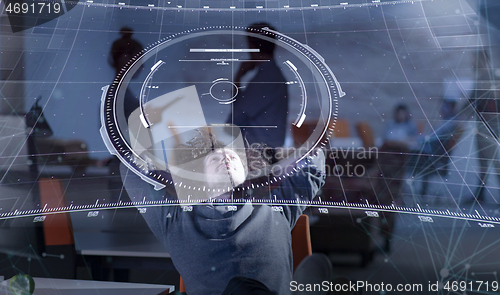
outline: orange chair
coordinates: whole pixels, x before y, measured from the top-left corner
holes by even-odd
[[[346,120],[342,119],[338,119],[336,122],[332,122],[331,121],[330,126],[334,126],[334,137],[350,137],[350,129],[349,122]]]
[[[318,122],[314,121],[305,121],[300,128],[293,126],[292,129],[292,133],[294,141],[295,146],[299,146],[306,142],[309,137],[314,131]],[[341,137],[345,138],[351,136],[350,130],[350,126],[348,121],[343,119],[339,119],[335,121],[331,120],[329,124],[329,128],[327,129],[333,128],[333,137]]]
[[[363,143],[363,146],[366,148],[374,147],[375,145],[374,137],[372,129],[370,125],[366,122],[359,122],[356,124],[356,128],[357,132]]]
[[[46,275],[59,278],[72,279],[76,279],[76,258],[72,225],[69,213],[58,213],[56,214],[44,214],[45,218],[43,222],[43,229],[45,245],[42,255],[44,261]],[[40,200],[43,207],[46,203],[48,208],[62,207],[66,207],[66,200],[63,191],[63,185],[61,180],[49,178],[40,178],[39,182]]]
[[[312,248],[310,234],[309,222],[309,218],[306,214],[302,214],[297,221],[295,226],[291,232],[292,240],[293,264],[294,272],[296,268],[304,258],[312,254]],[[186,293],[184,282],[181,276],[180,280],[179,293]]]
[[[183,277],[180,277],[180,281],[179,292],[182,293],[186,293],[186,291],[183,279],[181,278]]]
[[[299,217],[296,224],[291,233],[292,237],[293,266],[294,272],[296,268],[304,258],[312,254],[312,248],[310,234],[309,221],[309,217],[304,214]]]
[[[306,142],[309,137],[312,133],[313,132],[317,122],[309,121],[304,121],[300,128],[298,128],[295,126],[292,127],[292,133],[294,141],[295,146],[299,146]]]
[[[45,215],[45,219],[43,223],[44,237],[46,246],[69,245],[73,245],[74,243],[72,227],[70,217],[68,213],[59,213],[57,214],[53,214]],[[41,204],[47,204],[51,207],[65,207],[66,205],[65,198],[63,193],[61,180],[57,179],[41,178],[39,181]]]
[[[424,121],[418,121],[417,124],[417,129],[420,135],[423,135],[425,131],[426,126],[426,122]]]

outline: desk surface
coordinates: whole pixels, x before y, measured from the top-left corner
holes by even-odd
[[[132,283],[105,282],[101,281],[79,280],[53,279],[49,278],[34,278],[35,284],[35,290],[33,295],[47,295],[51,294],[68,295],[90,295],[95,294],[118,295],[134,295],[138,294],[147,295],[162,295],[171,293],[175,290],[175,286],[167,285],[140,284]],[[11,295],[8,284],[10,280],[7,280],[0,283],[0,295]]]
[[[74,233],[76,253],[83,255],[108,256],[141,257],[169,258],[170,256],[162,245],[151,232],[137,233],[115,232],[91,232],[75,231]]]
[[[71,213],[75,243],[75,249],[77,253],[83,255],[106,256],[141,257],[170,258],[170,256],[164,247],[151,231],[136,209],[104,210],[99,211],[97,218],[87,218],[87,212],[79,212]]]

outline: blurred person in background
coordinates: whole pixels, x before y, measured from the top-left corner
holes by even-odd
[[[405,104],[400,104],[395,107],[393,120],[388,123],[385,129],[383,138],[384,142],[392,142],[403,143],[410,149],[415,149],[418,145],[418,139],[419,133],[417,127],[415,123],[412,119],[407,105]]]
[[[250,60],[241,63],[240,67],[236,74],[234,81],[235,85],[243,90],[238,93],[235,101],[232,105],[232,112],[226,122],[239,126],[249,144],[256,143],[264,143],[270,147],[274,148],[283,146],[285,141],[288,109],[288,92],[285,78],[276,64],[274,57],[275,43],[261,39],[256,37],[248,36],[247,40],[249,49],[257,50],[250,52]],[[261,22],[250,25],[247,29],[247,32],[252,33],[255,28],[259,30],[266,28],[276,31],[272,26],[266,23]]]

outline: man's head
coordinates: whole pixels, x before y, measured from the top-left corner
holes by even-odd
[[[265,58],[272,58],[274,51],[275,47],[275,43],[256,37],[252,36],[248,36],[248,44],[250,49],[259,49],[259,52],[251,52],[251,58],[255,60]],[[259,22],[253,24],[248,27],[246,31],[250,33],[262,35],[273,39],[276,37],[273,35],[266,35],[261,29],[268,28],[275,31],[277,30],[269,24],[263,22]]]
[[[262,145],[255,144],[246,148],[242,141],[238,146],[233,140],[230,144],[225,144],[217,140],[211,130],[203,129],[199,129],[197,135],[184,144],[177,145],[173,152],[173,156],[169,160],[169,165],[175,182],[182,183],[182,186],[176,187],[177,193],[180,198],[190,195],[197,198],[203,198],[203,196],[196,197],[194,191],[205,192],[205,188],[208,189],[207,193],[211,194],[215,191],[222,192],[240,185],[244,183],[248,178],[259,177],[262,169],[266,168],[269,164],[268,160],[263,156],[264,150]]]
[[[208,154],[204,160],[204,172],[206,179],[206,183],[210,186],[217,186],[217,184],[223,183],[229,180],[233,186],[237,186],[241,184],[245,181],[247,174],[247,170],[240,157],[235,151],[229,148],[224,148],[222,149],[218,149]]]
[[[234,187],[241,184],[245,181],[248,171],[248,166],[246,156],[246,151],[244,146],[237,148],[232,148],[219,141],[212,132],[206,130],[200,129],[197,135],[184,144],[178,145],[174,151],[174,156],[170,165],[180,168],[183,172],[181,177],[185,179],[182,183],[192,183],[192,186],[214,188]]]
[[[395,121],[399,123],[404,123],[409,121],[410,120],[410,116],[408,108],[405,104],[400,104],[395,108],[394,115]]]

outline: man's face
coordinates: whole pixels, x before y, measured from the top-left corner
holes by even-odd
[[[205,161],[204,173],[205,173],[208,185],[215,186],[230,183],[235,186],[237,186],[244,182],[246,178],[246,174],[244,166],[241,159],[237,153],[230,149],[218,149],[206,156]]]
[[[409,115],[407,111],[403,109],[400,109],[396,111],[395,118],[396,122],[401,123],[408,121]]]

